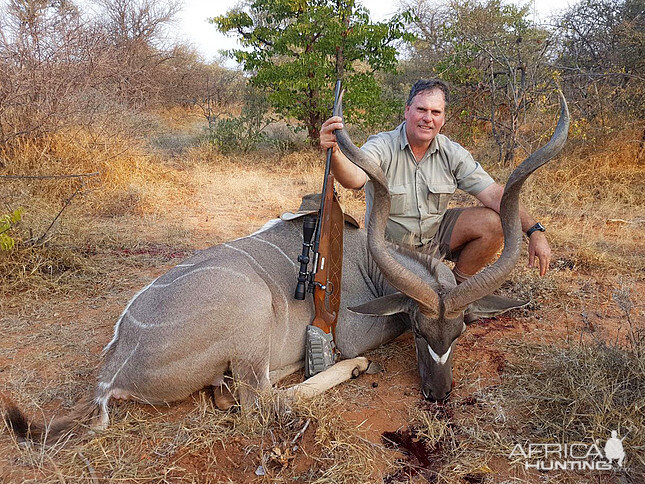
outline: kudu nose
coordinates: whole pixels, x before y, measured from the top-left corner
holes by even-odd
[[[432,402],[442,402],[448,399],[451,393],[452,389],[453,388],[441,393],[442,394],[438,395],[432,391],[428,392],[424,389],[423,388],[422,393],[425,399]]]

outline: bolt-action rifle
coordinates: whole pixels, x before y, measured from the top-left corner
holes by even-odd
[[[339,355],[334,343],[335,330],[340,306],[344,217],[334,186],[334,177],[330,170],[332,149],[328,149],[327,153],[320,208],[316,221],[306,216],[303,225],[303,253],[297,258],[301,265],[295,295],[295,299],[305,299],[305,283],[308,292],[313,293],[315,315],[311,324],[307,326],[305,354],[305,376],[310,377],[333,365]],[[338,115],[338,102],[342,82],[338,80],[336,84],[333,114]],[[313,248],[313,270],[308,272],[309,250]]]

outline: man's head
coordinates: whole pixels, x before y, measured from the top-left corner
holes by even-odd
[[[408,98],[406,102],[406,106],[410,106],[412,104],[413,100],[416,95],[426,91],[433,91],[438,90],[443,93],[444,101],[444,110],[447,108],[449,101],[450,94],[448,85],[443,81],[436,79],[419,79],[412,87]]]
[[[448,86],[441,80],[419,80],[412,87],[405,109],[406,131],[408,141],[413,148],[422,147],[427,147],[439,132],[445,122],[445,111],[449,96]]]

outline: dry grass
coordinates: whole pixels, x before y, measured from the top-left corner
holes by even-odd
[[[363,439],[355,427],[344,420],[334,410],[330,395],[311,401],[296,402],[287,409],[279,405],[275,393],[263,396],[261,410],[246,415],[235,408],[225,412],[216,409],[211,399],[204,393],[199,393],[190,404],[155,409],[134,404],[113,406],[112,424],[108,430],[99,434],[74,437],[50,447],[35,445],[22,445],[14,441],[11,447],[11,458],[15,466],[0,476],[11,482],[60,482],[61,477],[67,482],[85,480],[105,482],[242,482],[265,482],[362,483],[378,480],[379,474],[388,469],[388,451]]]
[[[642,338],[637,347],[627,349],[611,345],[599,340],[592,343],[559,347],[517,343],[510,347],[516,358],[509,367],[503,384],[486,392],[490,398],[498,400],[508,411],[508,427],[514,429],[514,442],[597,442],[604,443],[614,429],[622,437],[626,437],[624,443],[628,459],[624,476],[630,482],[641,482],[645,477],[645,441],[641,431],[645,425],[643,410],[645,406],[645,359],[643,355],[644,346]]]
[[[18,289],[24,293],[32,289],[52,294],[71,284],[85,284],[96,275],[96,270],[86,259],[76,252],[66,248],[53,248],[45,246],[23,246],[11,251],[0,251],[0,296],[9,294]]]
[[[640,131],[632,128],[608,138],[598,140],[592,145],[576,144],[575,139],[571,147],[555,160],[532,176],[527,182],[522,195],[522,203],[538,217],[548,229],[549,238],[557,254],[561,254],[577,267],[586,270],[610,270],[615,273],[643,274],[645,259],[642,246],[639,242],[645,235],[645,165],[636,162],[637,144],[632,142]],[[506,180],[511,168],[493,167],[490,171],[499,180]]]
[[[507,381],[503,387],[503,395],[510,405],[519,404],[528,411],[531,417],[522,416],[523,429],[538,438],[557,436],[567,436],[578,441],[604,437],[613,429],[618,429],[623,435],[630,429],[634,429],[629,439],[630,447],[644,449],[645,441],[637,430],[645,427],[645,416],[641,410],[645,404],[645,358],[642,353],[644,348],[642,340],[635,349],[627,349],[607,344],[604,340],[591,343],[575,344],[563,348],[532,345],[518,345],[514,352],[525,356],[510,366]],[[640,466],[645,465],[641,459]],[[637,454],[633,457],[644,457]]]

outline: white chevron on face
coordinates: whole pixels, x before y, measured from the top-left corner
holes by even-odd
[[[445,354],[444,354],[440,356],[428,345],[428,349],[430,354],[433,359],[437,364],[442,365],[446,363],[450,354],[452,347],[451,345],[448,350]]]

